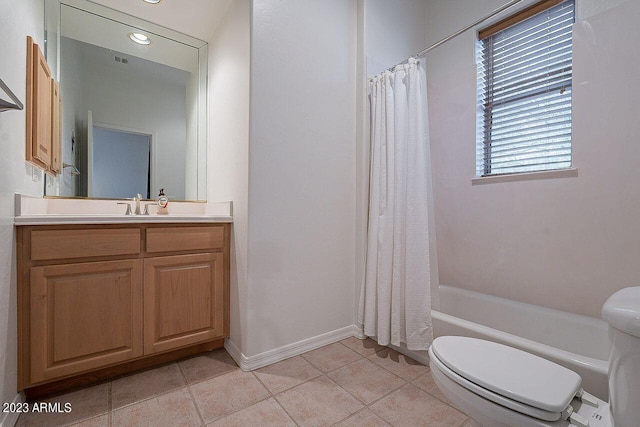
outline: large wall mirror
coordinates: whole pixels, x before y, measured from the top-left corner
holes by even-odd
[[[105,198],[130,198],[138,194],[148,199],[154,199],[162,187],[169,197],[176,200],[206,200],[206,105],[207,43],[202,41],[85,0],[46,0],[46,53],[48,62],[58,76],[62,101],[62,153],[63,171],[56,179],[48,175],[45,180],[45,196]]]

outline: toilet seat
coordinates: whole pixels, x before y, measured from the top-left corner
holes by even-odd
[[[545,421],[555,421],[560,419],[562,414],[580,389],[581,379],[576,373],[552,362],[519,350],[496,343],[467,337],[448,336],[436,338],[429,350],[429,356],[436,367],[450,379],[471,392],[495,403],[523,414]]]

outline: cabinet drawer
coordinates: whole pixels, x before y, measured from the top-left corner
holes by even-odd
[[[178,251],[201,250],[222,248],[224,244],[224,226],[220,225],[215,226],[189,227],[174,227],[150,228],[146,230],[147,246],[147,252],[152,253]]]
[[[139,254],[141,250],[140,229],[79,229],[77,230],[34,230],[31,234],[31,259],[35,261],[76,258]]]

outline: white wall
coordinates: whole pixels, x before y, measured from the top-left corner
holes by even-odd
[[[470,31],[434,50],[427,55],[430,126],[435,186],[436,223],[440,277],[442,283],[598,318],[605,298],[619,288],[640,284],[640,271],[637,267],[640,256],[640,169],[638,165],[640,146],[636,140],[640,132],[639,109],[635,91],[640,73],[640,49],[636,41],[639,35],[640,1],[577,0],[578,22],[574,29],[573,161],[579,177],[471,185],[475,173],[475,122],[476,72],[474,58],[474,31]],[[427,5],[427,35],[429,43],[435,42],[503,4],[505,0],[430,0]]]
[[[356,0],[315,0],[303,1],[253,0],[251,71],[251,107],[249,181],[248,285],[246,299],[246,334],[243,338],[243,354],[250,356],[348,326],[353,324],[355,253],[355,147],[357,8]]]
[[[406,59],[410,56],[424,49],[426,36],[424,23],[426,10],[426,0],[365,0],[365,27],[367,67],[368,74],[372,76]]]
[[[19,192],[41,196],[43,192],[42,174],[37,174],[38,178],[37,183],[32,180],[31,167],[25,163],[25,115],[24,111],[9,111],[0,113],[0,138],[2,149],[0,160],[0,403],[13,401],[17,393],[17,345],[16,341],[17,321],[16,309],[17,305],[16,262],[15,236],[13,223],[14,209],[13,192]],[[0,59],[0,77],[25,105],[26,71],[26,35],[31,35],[38,44],[42,46],[43,38],[44,6],[41,0],[0,0]],[[0,414],[1,424],[4,414]]]
[[[230,339],[239,348],[245,348],[247,328],[246,322],[247,314],[247,249],[248,215],[249,114],[250,64],[250,36],[251,14],[250,0],[236,0],[231,5],[209,45],[209,99],[208,188],[207,199],[213,201],[232,200],[234,221],[232,229],[231,250],[231,308]]]

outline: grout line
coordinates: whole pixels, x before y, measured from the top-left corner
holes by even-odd
[[[263,382],[255,373],[254,371],[250,371],[254,376],[267,390],[270,394],[270,399],[272,398],[276,403],[285,413],[296,426],[300,426],[293,418],[293,417],[287,410],[278,400],[276,396]],[[294,386],[281,391],[277,393],[278,395],[283,393],[289,390],[312,380],[319,377],[314,377],[314,378],[304,381]]]
[[[191,402],[194,406],[196,410],[196,412],[201,422],[201,425],[205,427],[206,423],[199,407],[195,398],[189,385],[187,385],[187,391],[190,397],[191,401]]]
[[[183,360],[185,359],[181,359],[181,360],[175,362],[178,367],[178,369],[185,383],[185,384],[189,385],[189,383],[184,372],[182,368],[178,362]]]
[[[342,389],[359,402],[363,404],[365,408],[367,408],[401,388],[409,384],[423,374],[418,374],[417,376],[410,380],[403,378],[391,371],[369,359],[369,357],[386,350],[392,351],[407,358],[409,356],[405,356],[398,352],[388,347],[383,347],[380,349],[369,355],[364,355],[350,348],[339,341],[338,342],[353,351],[361,357],[358,359],[330,371],[325,372],[315,365],[304,356],[306,353],[299,355],[302,357],[313,366],[322,372],[322,375],[326,377],[335,384]],[[329,377],[329,374],[348,366],[363,360],[365,359],[376,366],[388,372],[403,381],[403,384],[387,393],[369,404],[364,403],[358,398],[350,393]],[[380,418],[387,422],[388,421],[376,414]],[[421,364],[420,364],[422,366],[426,366]],[[410,358],[408,359],[415,360]],[[311,381],[309,380],[305,382]]]
[[[347,362],[346,364],[334,369],[325,372],[325,371],[315,364],[310,360],[305,357],[305,353],[298,355],[300,356],[309,363],[317,369],[323,374],[327,374],[343,367],[351,364],[363,359],[367,357],[345,346],[347,348],[359,356],[359,358],[350,362]],[[315,349],[314,351],[318,350],[319,349]],[[324,347],[320,347],[320,349],[322,348]]]
[[[461,413],[463,412],[461,411],[451,403],[444,400],[435,394],[432,393],[426,390],[414,383],[417,379],[423,375],[430,374],[430,370],[423,374],[408,382],[409,383],[415,386],[426,393],[430,396],[434,398]],[[465,415],[467,414],[462,413]]]
[[[401,378],[401,379],[405,383],[401,385],[388,392],[379,398],[366,405],[368,407],[369,407],[377,403],[395,392],[409,384],[411,383]]]
[[[381,347],[380,349],[376,350],[375,349],[373,353],[366,355],[350,347],[343,343],[341,342],[345,340],[337,341],[337,342],[343,345],[353,351],[361,355],[365,358],[377,353],[383,351],[387,349],[391,349],[392,350],[390,347],[382,346],[375,341],[371,339],[371,341],[375,343],[377,345]],[[370,339],[371,338],[366,338],[365,340],[360,340],[359,338],[355,338],[361,341],[365,341],[366,339]]]
[[[368,408],[368,406],[363,402],[355,396],[350,393],[344,388],[339,384],[327,375],[325,374],[324,376],[341,390],[347,394],[347,395],[352,397],[357,402],[363,405],[363,407],[356,411],[339,420],[335,423],[332,425],[334,425],[343,421],[351,417],[357,413],[364,410]]]
[[[266,389],[270,396],[271,397],[275,396],[274,395],[271,391],[255,373],[254,371],[250,371],[250,372],[259,383]]]
[[[210,423],[216,422],[224,419],[232,415],[242,411],[256,405],[272,398],[274,396],[268,396],[268,397],[261,399],[250,404],[244,407],[232,411],[227,413],[216,419],[209,422]],[[205,424],[202,425],[206,425],[206,422]]]
[[[374,415],[387,423],[389,422],[370,408],[396,391],[410,384],[434,398],[459,412],[460,410],[414,383],[422,376],[429,373],[428,369],[412,378],[407,380],[369,358],[381,352],[389,350],[389,354],[396,353],[402,357],[413,360],[409,357],[401,354],[388,347],[382,347],[370,354],[363,354],[341,342],[337,341],[343,346],[358,355],[357,359],[329,371],[325,372],[305,356],[316,349],[298,355],[319,373],[319,375],[308,379],[286,389],[273,393],[258,376],[254,371],[250,371],[254,378],[263,386],[267,393],[266,397],[237,410],[230,412],[210,422],[222,419],[272,398],[276,401],[277,405],[284,411],[294,424],[298,424],[284,406],[278,399],[278,396],[294,388],[323,377],[327,378],[334,385],[364,406],[336,423],[341,422],[367,410],[371,410]],[[363,360],[364,359],[400,379],[404,383],[368,404],[359,399],[331,378],[329,374]],[[177,367],[183,382],[181,386],[128,404],[114,409],[113,388],[113,379],[107,383],[108,390],[107,399],[107,418],[108,426],[113,426],[113,416],[116,411],[130,406],[163,396],[170,393],[186,388],[193,405],[203,426],[207,425],[192,391],[192,386],[239,371],[239,367],[234,363],[233,368],[192,384],[188,382],[184,371],[179,362],[193,358],[194,356],[173,362]],[[118,378],[122,378],[170,365],[166,364],[160,366],[132,373]],[[99,414],[89,418],[77,421],[76,423],[104,415]],[[212,357],[212,361],[223,363],[226,362]],[[466,423],[469,418],[465,418],[460,427]],[[68,392],[57,397],[65,396]]]
[[[357,397],[352,394],[347,390],[330,377],[329,376],[325,374],[324,376],[331,382],[350,396],[363,405],[363,408],[366,408],[368,405]]]
[[[267,387],[263,385],[269,394],[268,396],[236,410],[229,412],[214,420],[208,421],[211,423],[221,420],[236,413],[258,404],[267,400],[274,397]],[[203,422],[203,426],[206,426],[207,423],[204,418],[201,414],[195,398],[192,393],[190,385],[187,386],[187,387],[198,412]],[[253,372],[246,372],[253,374],[254,378],[256,378],[262,385],[262,382],[257,378]]]
[[[114,409],[110,412],[116,412],[134,405],[141,403],[146,402],[153,399],[161,397],[174,392],[181,390],[189,386],[186,384],[179,386],[179,387],[164,391],[161,392],[152,396],[149,396],[124,405]]]
[[[347,417],[332,424],[330,425],[333,426],[334,426],[344,421],[349,419],[362,412],[368,409],[367,405],[366,407],[365,405],[364,407],[353,413],[347,416]]]
[[[297,426],[299,426],[299,424],[295,421],[293,417],[275,396],[273,398],[276,403],[286,414],[293,423]]]
[[[46,397],[43,401],[48,401],[61,402],[63,398],[69,394],[104,384],[107,384],[108,391],[107,392],[107,407],[106,412],[100,412],[100,413],[82,417],[79,419],[72,421],[63,423],[62,426],[66,427],[71,426],[106,415],[109,423],[110,405],[110,393],[111,385],[110,381],[107,383],[103,381],[96,384],[85,385],[75,390],[64,393],[61,393],[54,396]],[[69,402],[68,397],[65,401]],[[51,414],[54,416],[56,414]]]
[[[112,412],[115,412],[133,405],[151,400],[168,394],[174,392],[181,390],[188,386],[186,382],[174,388],[168,390],[164,390],[154,395],[145,397],[139,400],[134,401],[121,406],[117,408],[113,408],[113,397],[111,392],[111,398],[110,405],[112,408]],[[171,365],[163,365],[157,368],[162,368]],[[148,372],[146,371],[140,371],[143,372]],[[112,391],[112,385],[111,388]]]
[[[326,375],[321,371],[320,371],[313,365],[312,365],[314,368],[320,372],[320,374],[314,377],[305,380],[301,380],[301,382],[285,389],[273,394],[274,398],[280,395],[297,387],[317,379]]]
[[[109,381],[108,390],[109,388],[108,397],[108,407],[107,426],[111,427],[113,423],[113,399],[112,395],[113,385],[113,381]]]
[[[331,425],[332,426],[334,426],[359,414],[366,411],[370,411],[373,415],[373,416],[377,418],[387,425],[387,426],[392,427],[393,425],[380,416],[372,410],[367,406],[365,405],[363,408],[357,411],[343,419]],[[457,427],[461,427],[463,426],[459,426]]]
[[[189,382],[181,368],[179,362],[202,356],[207,357],[202,354],[195,356],[190,357],[176,361],[178,364],[185,380],[185,383],[190,386],[194,385],[220,377],[227,374],[241,370],[239,366],[235,362],[228,354],[225,349],[224,351],[229,357],[229,358],[233,363],[233,365],[230,365],[225,362],[215,358],[208,358],[214,361],[219,362],[226,365],[233,366],[233,368],[219,373],[210,377],[204,378],[206,379],[197,380],[191,383]],[[211,351],[218,350],[215,349]]]
[[[370,359],[369,358],[371,355],[367,357],[366,358],[377,365],[378,366],[399,377],[409,383],[413,381],[422,375],[430,370],[429,366],[421,363],[390,348],[384,348],[387,349],[396,353],[399,355],[412,360],[419,364],[421,366],[422,366],[426,367],[428,371],[423,372],[410,379],[406,379],[402,377],[401,377],[385,367],[377,363]],[[377,354],[379,352],[377,352],[373,354]]]

